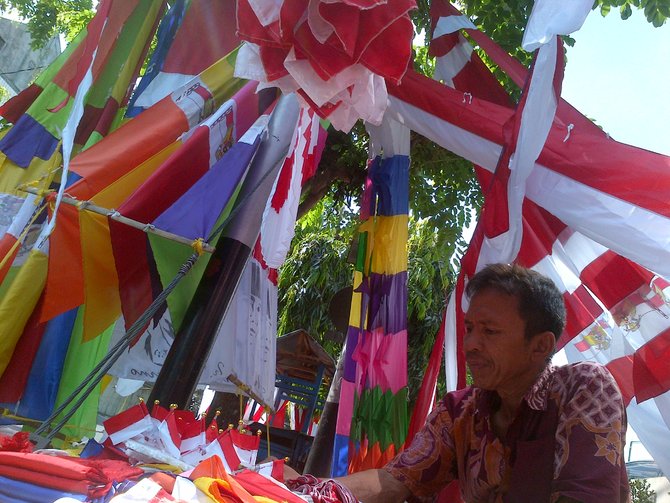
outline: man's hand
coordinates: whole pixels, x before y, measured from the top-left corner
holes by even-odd
[[[369,470],[336,479],[340,483],[348,488],[358,500],[364,503],[403,503],[410,494],[410,491],[401,482],[397,480],[387,472],[381,469]]]

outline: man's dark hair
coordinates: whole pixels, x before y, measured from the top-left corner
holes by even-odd
[[[491,289],[516,297],[518,301],[519,314],[525,322],[525,336],[528,340],[538,333],[546,331],[552,332],[557,341],[565,327],[566,317],[566,311],[562,295],[552,280],[534,271],[515,264],[492,264],[487,266],[472,277],[464,290],[469,300],[479,292]]]

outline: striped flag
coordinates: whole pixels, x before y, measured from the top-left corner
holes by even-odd
[[[341,387],[331,475],[338,476],[368,468],[382,467],[403,447],[408,426],[407,407],[407,261],[409,158],[409,130],[399,122],[385,121],[380,128],[368,126],[371,138],[371,159],[367,183],[361,206],[361,221],[358,242],[358,255],[354,276],[354,289],[347,335],[343,377]]]
[[[141,434],[154,427],[150,414],[144,402],[140,403],[104,421],[103,424],[105,431],[114,445],[118,444]]]

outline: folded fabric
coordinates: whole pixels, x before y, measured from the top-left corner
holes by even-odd
[[[99,460],[83,459],[65,456],[51,456],[43,454],[29,453],[0,452],[0,475],[20,481],[29,482],[40,486],[73,493],[84,494],[92,498],[98,498],[108,493],[114,481],[119,481],[136,478],[143,474],[141,469],[130,466],[127,462],[115,460]]]
[[[229,477],[229,480],[215,479],[207,477],[201,477],[194,480],[195,485],[206,494],[214,501],[218,503],[257,503],[256,499],[240,486],[235,481],[234,485]]]
[[[61,498],[68,497],[77,501],[86,501],[86,496],[82,494],[76,494],[57,490],[43,487],[31,483],[14,480],[10,478],[0,476],[0,500],[4,503],[11,503],[15,502],[26,503],[42,503],[55,501]]]
[[[264,496],[277,501],[292,503],[304,503],[303,499],[297,496],[281,485],[255,472],[249,470],[245,470],[234,475],[234,478],[241,484],[244,489],[254,496]]]

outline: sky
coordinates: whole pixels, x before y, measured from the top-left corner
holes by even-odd
[[[603,18],[599,11],[592,11],[581,29],[572,35],[577,44],[567,50],[567,62],[563,84],[562,97],[604,129],[614,140],[670,155],[670,22],[658,29],[649,24],[640,11],[635,11],[629,20],[621,20],[617,11]]]

